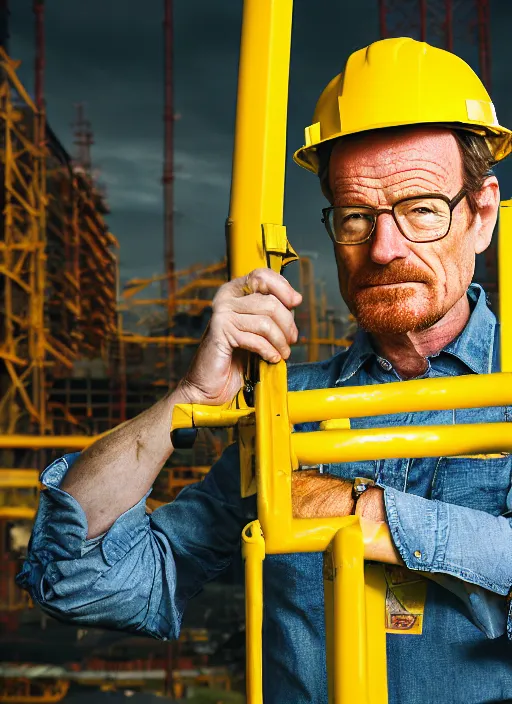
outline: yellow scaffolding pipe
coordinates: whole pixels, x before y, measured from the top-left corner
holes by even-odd
[[[293,451],[300,465],[322,464],[396,458],[415,458],[465,455],[508,453],[512,452],[512,434],[510,430],[510,423],[494,423],[427,426],[413,426],[374,428],[370,430],[333,430],[304,433],[294,433],[291,438]]]
[[[450,410],[454,408],[475,408],[512,405],[512,373],[503,373],[499,375],[494,374],[467,376],[398,382],[370,386],[337,388],[290,392],[288,396],[288,409],[291,424],[299,423],[390,414],[408,413],[417,411]]]
[[[102,435],[91,436],[81,435],[48,435],[46,436],[14,434],[12,435],[0,435],[0,449],[30,449],[37,450],[41,449],[70,450],[81,450],[98,440]]]

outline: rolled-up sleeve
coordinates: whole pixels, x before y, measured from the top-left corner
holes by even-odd
[[[160,638],[172,638],[178,635],[183,611],[188,600],[207,582],[228,566],[240,543],[240,535],[245,523],[253,517],[254,501],[241,499],[237,447],[231,446],[201,483],[183,489],[177,500],[148,515],[145,505],[147,496],[118,518],[104,535],[87,541],[87,519],[79,503],[69,494],[59,488],[64,476],[79,454],[67,455],[50,465],[40,477],[44,485],[26,560],[17,580],[45,610],[60,619],[83,625],[141,632]]]
[[[495,516],[476,509],[425,498],[386,487],[384,493],[388,523],[394,543],[408,569],[448,575],[471,585],[476,585],[477,589],[465,588],[466,601],[474,619],[492,637],[500,636],[508,625],[509,635],[512,639],[512,615],[509,610],[507,625],[507,607],[504,599],[497,599],[495,595],[507,596],[512,588],[512,527],[509,519],[501,516]]]

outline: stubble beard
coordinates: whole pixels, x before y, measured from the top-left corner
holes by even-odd
[[[396,335],[426,330],[443,317],[444,312],[436,302],[430,286],[426,292],[419,292],[413,285],[409,287],[405,286],[373,287],[360,289],[352,298],[350,308],[360,327],[370,333]]]

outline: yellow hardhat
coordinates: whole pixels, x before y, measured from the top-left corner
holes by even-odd
[[[294,153],[294,160],[301,166],[318,174],[318,145],[337,138],[369,130],[398,126],[429,123],[446,125],[484,135],[495,161],[503,160],[512,150],[512,132],[499,125],[491,99],[477,75],[461,58],[449,52],[409,38],[395,38],[378,41],[350,55],[343,72],[334,78],[323,91],[316,106],[312,124],[305,131],[305,146]]]

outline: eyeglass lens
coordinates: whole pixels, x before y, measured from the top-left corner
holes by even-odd
[[[396,222],[403,235],[411,240],[420,242],[431,241],[444,237],[450,228],[451,218],[450,205],[443,199],[430,196],[410,199],[396,203],[392,210]],[[328,226],[332,237],[340,244],[354,244],[366,240],[370,235],[375,225],[377,214],[371,208],[352,206],[348,207],[334,207],[328,211]]]

